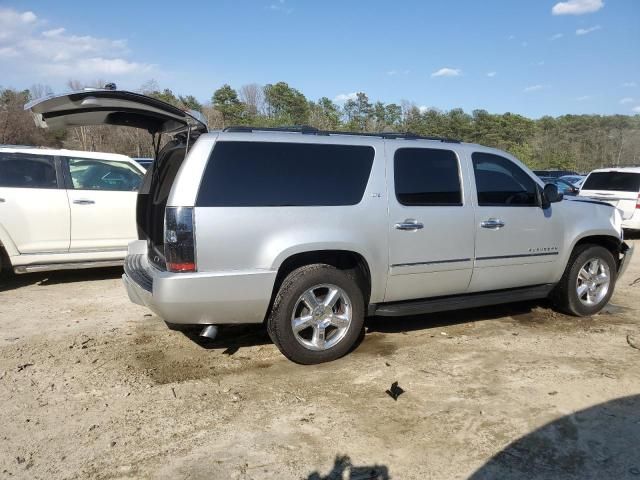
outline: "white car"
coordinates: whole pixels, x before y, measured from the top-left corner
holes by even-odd
[[[53,149],[0,147],[0,268],[11,268],[17,273],[75,268],[121,265],[126,254],[128,243],[137,238],[135,214],[137,192],[145,172],[144,168],[126,156],[117,154]]]
[[[612,168],[598,169],[591,172],[584,181],[578,196],[587,197],[612,204],[622,211],[623,217],[622,228],[633,230],[640,230],[640,167],[627,167],[623,168]]]

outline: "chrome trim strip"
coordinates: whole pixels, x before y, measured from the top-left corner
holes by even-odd
[[[461,259],[453,259],[443,260],[424,262],[405,263],[399,264],[392,264],[391,267],[402,267],[409,266],[430,265],[434,265],[446,263],[457,263],[462,262],[471,261],[471,258],[463,258]]]
[[[70,254],[97,253],[122,252],[126,254],[127,250],[127,246],[122,247],[117,245],[116,247],[97,248],[81,249],[71,250],[45,251],[22,253],[21,256],[28,256],[51,255],[63,255],[67,256]]]
[[[110,260],[106,261],[98,261],[78,262],[43,264],[27,265],[14,266],[14,273],[19,274],[38,272],[57,270],[81,269],[110,267],[117,267],[123,265],[123,260]]]
[[[485,260],[504,259],[513,258],[532,257],[545,256],[558,255],[560,252],[548,252],[547,253],[543,253],[521,254],[515,255],[495,256],[481,257],[477,257],[476,260]]]

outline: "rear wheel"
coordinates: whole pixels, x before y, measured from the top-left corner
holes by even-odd
[[[605,306],[613,293],[617,273],[615,260],[611,252],[605,248],[597,245],[585,245],[577,248],[573,253],[569,261],[564,274],[554,293],[555,301],[559,308],[567,313],[579,316],[586,316],[595,314]]]
[[[334,360],[344,355],[353,347],[363,327],[364,317],[364,305],[363,294],[353,276],[332,266],[323,264],[315,264],[298,268],[289,274],[283,282],[275,298],[272,310],[267,322],[269,335],[281,352],[292,361],[303,364],[314,364]]]

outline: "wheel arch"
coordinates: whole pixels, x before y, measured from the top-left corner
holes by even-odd
[[[265,318],[269,316],[275,296],[279,290],[282,283],[288,274],[300,267],[313,264],[326,264],[331,265],[339,269],[352,271],[355,276],[356,281],[362,290],[366,307],[371,297],[372,283],[372,276],[370,264],[362,254],[353,250],[337,249],[319,249],[317,250],[309,250],[293,253],[282,259],[277,268],[277,273],[273,288],[269,305]]]
[[[593,235],[587,235],[580,238],[573,244],[570,252],[569,258],[571,258],[571,253],[575,252],[575,249],[583,245],[589,244],[601,246],[611,252],[616,262],[616,265],[619,270],[620,264],[620,253],[622,252],[623,240],[617,236],[602,234],[595,234]]]
[[[0,250],[4,250],[7,256],[14,256],[19,254],[18,250],[9,234],[2,224],[0,224]]]

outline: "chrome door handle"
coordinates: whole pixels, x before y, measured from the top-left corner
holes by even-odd
[[[402,222],[396,223],[394,226],[396,229],[406,231],[413,231],[418,230],[424,228],[424,225],[416,220],[412,219],[407,219]]]
[[[73,201],[74,204],[82,205],[86,205],[95,204],[95,201],[87,199],[78,199]]]
[[[505,224],[502,220],[494,218],[490,218],[490,219],[481,222],[480,225],[483,228],[492,229],[496,230],[501,228],[505,226]]]

